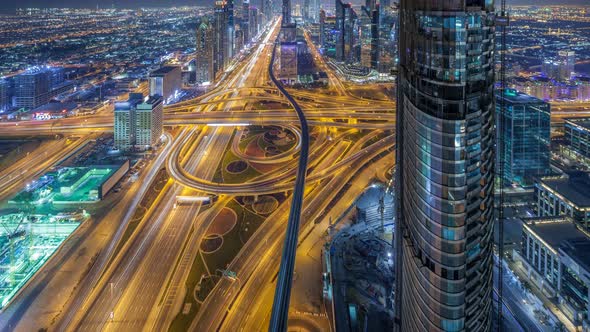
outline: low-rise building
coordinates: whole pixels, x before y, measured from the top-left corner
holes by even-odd
[[[584,117],[586,118],[565,119],[564,124],[564,130],[565,134],[564,137],[565,145],[561,146],[561,150],[565,156],[572,159],[583,163],[590,166],[590,117]]]
[[[584,238],[584,233],[567,217],[539,217],[523,220],[523,227],[520,253],[515,253],[514,257],[522,262],[527,272],[528,277],[541,289],[545,291],[548,296],[553,297],[557,294],[560,276],[559,269],[559,255],[558,251],[559,247],[564,241],[573,239]]]
[[[534,190],[537,207],[537,215],[541,217],[560,216],[568,216],[585,229],[590,231],[590,173],[578,171],[570,171],[565,174],[558,176],[542,177],[536,181]]]
[[[590,331],[590,304],[589,300],[590,296],[590,254],[590,238],[580,238],[566,241],[559,247],[560,273],[561,277],[560,279],[558,300],[560,308],[564,313],[574,324],[578,326],[582,325],[582,331]]]

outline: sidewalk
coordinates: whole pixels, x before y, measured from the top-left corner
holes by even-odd
[[[522,280],[527,280],[531,286],[531,292],[536,298],[540,300],[545,307],[548,308],[552,315],[562,323],[568,331],[577,331],[575,326],[563,313],[557,306],[555,302],[547,298],[537,286],[534,282],[530,282],[527,276],[527,272],[522,269],[519,265],[512,262],[508,262],[508,266],[512,272],[516,275]]]

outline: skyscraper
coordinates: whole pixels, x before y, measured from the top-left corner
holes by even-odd
[[[212,26],[205,17],[197,29],[196,58],[196,79],[198,83],[210,82],[214,80],[214,68],[213,64],[214,60],[214,54],[213,50],[214,44],[214,31]]]
[[[135,145],[143,149],[146,149],[156,144],[163,132],[163,98],[160,96],[152,96],[144,102],[137,105],[135,111]]]
[[[289,0],[282,0],[282,25],[288,25],[292,23],[291,16],[291,1]]]
[[[494,154],[493,150],[494,78],[493,58],[494,50],[494,8],[492,0],[466,0],[428,1],[402,0],[400,11],[400,53],[397,132],[398,225],[396,247],[398,253],[396,287],[396,327],[401,331],[489,331],[491,327],[492,301],[492,270],[493,180]]]
[[[10,104],[10,92],[9,94],[10,86],[10,82],[7,80],[0,78],[0,111],[4,111],[9,108]]]
[[[139,93],[131,93],[127,101],[123,102],[116,102],[114,112],[114,144],[116,148],[125,151],[132,149],[135,143],[135,130],[136,126],[135,109],[138,104],[142,102],[143,98],[143,94]]]
[[[503,139],[496,144],[503,144],[503,148],[498,150],[502,153],[497,156],[504,168],[503,175],[507,185],[515,183],[527,187],[533,187],[535,177],[546,175],[550,172],[550,127],[551,123],[550,104],[512,89],[507,89],[502,93],[497,93],[497,113],[496,122],[502,124],[497,126],[500,131],[497,135]],[[505,106],[503,113],[501,110],[502,98]]]
[[[229,64],[234,54],[235,30],[233,14],[233,0],[219,0],[215,2],[215,44],[214,51],[215,57],[214,64],[214,68],[215,75],[229,66]]]

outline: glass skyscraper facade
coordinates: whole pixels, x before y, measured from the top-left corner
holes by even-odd
[[[535,177],[547,175],[550,170],[550,125],[551,117],[549,104],[539,99],[516,91],[512,89],[507,89],[502,93],[498,91],[496,104],[498,137],[502,137],[497,144],[503,144],[502,155],[497,155],[498,159],[502,161],[505,185],[516,184],[526,187],[533,187]],[[501,113],[501,105],[504,100],[505,111]]]
[[[396,325],[400,331],[489,331],[491,327],[492,303],[492,258],[494,135],[494,6],[491,0],[402,0],[400,4],[399,51],[400,55],[397,121],[398,236],[396,242],[398,254],[396,284]]]

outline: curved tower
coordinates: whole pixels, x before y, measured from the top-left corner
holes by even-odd
[[[401,0],[399,38],[399,72],[397,141],[398,185],[400,236],[397,243],[401,251],[397,277],[397,296],[396,325],[403,331],[489,331],[491,327],[492,301],[492,266],[493,187],[494,31],[493,0]]]

